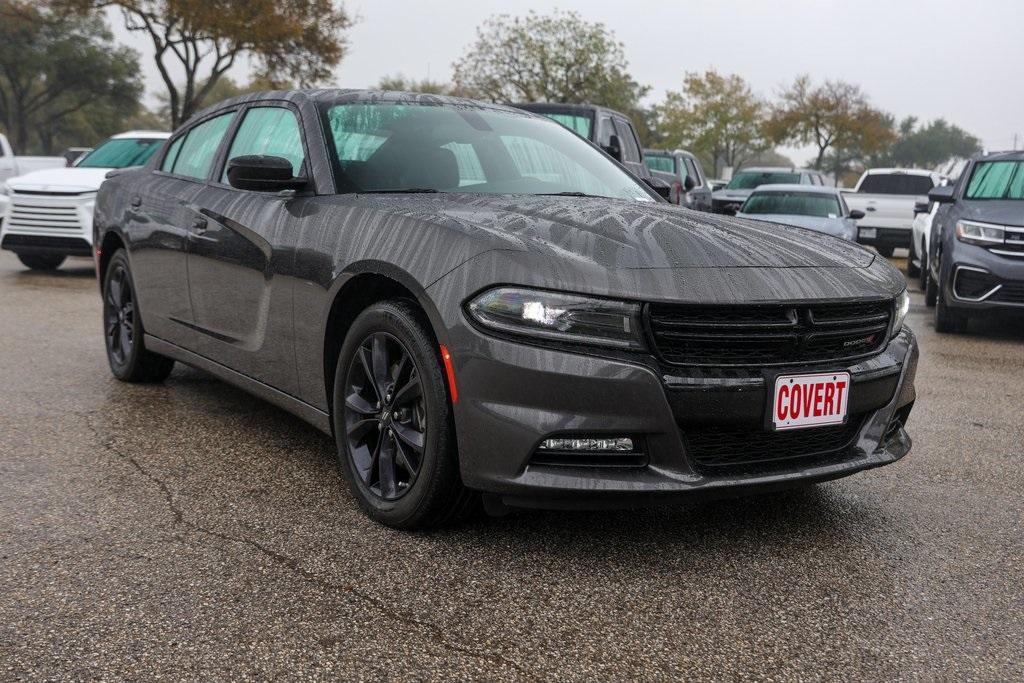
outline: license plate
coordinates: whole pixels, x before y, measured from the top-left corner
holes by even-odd
[[[859,236],[862,238],[871,239],[876,238],[877,234],[877,228],[859,228]]]
[[[774,430],[785,430],[845,423],[848,412],[848,399],[850,383],[850,374],[845,372],[804,375],[785,375],[777,377],[774,388],[772,408],[772,425]]]

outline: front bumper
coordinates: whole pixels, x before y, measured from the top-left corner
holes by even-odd
[[[554,508],[627,507],[702,497],[727,496],[837,478],[896,461],[908,452],[912,442],[903,427],[916,396],[914,386],[918,349],[914,335],[906,328],[878,355],[846,365],[827,364],[774,368],[778,372],[795,373],[843,370],[851,372],[850,411],[858,416],[846,447],[825,457],[796,458],[770,467],[710,471],[695,460],[690,436],[704,429],[749,430],[751,435],[763,435],[768,376],[757,369],[728,371],[660,366],[654,359],[597,357],[493,338],[465,325],[452,341],[460,399],[454,406],[463,480],[468,487],[491,494],[491,498],[509,506]],[[632,436],[644,445],[644,463],[636,466],[576,466],[536,464],[534,457],[540,442],[554,435]]]
[[[947,306],[964,311],[988,311],[1003,310],[1024,313],[1024,254],[1017,256],[995,254],[981,246],[957,242],[950,251],[952,260],[948,271],[944,270],[943,280],[944,300]]]

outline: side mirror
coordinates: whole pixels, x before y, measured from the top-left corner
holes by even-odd
[[[644,178],[645,183],[653,189],[663,198],[670,201],[672,187],[670,184],[658,178]]]
[[[863,219],[866,215],[864,211],[857,209],[855,209],[850,211],[849,217],[854,220],[858,220]]]
[[[928,194],[928,199],[931,201],[941,203],[954,203],[954,187],[950,186],[940,186],[932,189]]]
[[[611,135],[607,145],[602,146],[603,150],[615,159],[620,162],[622,161],[622,151],[620,139],[617,135]]]
[[[228,163],[227,174],[228,181],[231,186],[239,189],[263,192],[275,192],[300,189],[308,184],[308,179],[303,177],[292,177],[292,163],[282,157],[259,155],[250,155],[232,158]]]
[[[926,214],[930,212],[931,208],[931,202],[924,198],[919,198],[915,203],[913,211],[915,215],[920,214]]]
[[[694,189],[697,185],[697,184],[693,177],[688,174],[683,181],[683,185],[684,191],[688,192]]]

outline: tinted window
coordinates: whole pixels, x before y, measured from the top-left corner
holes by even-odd
[[[161,171],[169,172],[172,170],[185,138],[185,136],[180,136],[172,143],[165,156],[161,165]]]
[[[834,196],[814,193],[799,193],[755,192],[744,204],[741,211],[746,214],[773,214],[820,217],[836,217],[842,215],[842,211],[837,200]]]
[[[610,117],[603,117],[600,119],[599,136],[597,143],[600,147],[607,147],[610,143],[611,136],[616,134]]]
[[[646,165],[650,170],[668,173],[675,173],[675,162],[674,158],[670,156],[649,154],[645,154],[644,159]]]
[[[296,177],[301,176],[305,158],[298,118],[291,109],[280,107],[259,107],[248,110],[236,134],[227,157],[228,161],[239,156],[254,155],[263,155],[280,157],[288,160],[292,166],[292,175]],[[225,164],[224,178],[226,182],[227,164]]]
[[[188,132],[173,165],[172,172],[181,175],[198,179],[205,179],[208,175],[215,156],[221,142],[234,116],[234,111],[216,117],[200,124]]]
[[[994,161],[976,163],[970,178],[965,195],[965,199],[977,200],[992,199],[999,199],[1020,200],[1024,199],[1024,161]]]
[[[584,114],[572,114],[543,112],[543,115],[559,123],[587,139],[590,139],[592,126],[592,118]]]
[[[80,167],[111,168],[124,168],[144,165],[164,143],[165,139],[143,138],[122,138],[108,140],[86,155],[76,166]]]
[[[858,193],[873,194],[914,195],[926,195],[933,187],[933,183],[930,177],[925,175],[895,174],[873,174],[866,176],[858,189]]]
[[[749,171],[741,171],[725,186],[729,189],[752,189],[765,184],[800,184],[801,173],[773,172]]]
[[[584,140],[552,121],[503,111],[435,106],[384,104],[343,104],[324,107],[325,123],[341,174],[338,180],[344,190],[365,192],[416,189],[496,194],[548,194],[574,192],[651,202],[649,193]]]
[[[623,161],[630,162],[641,162],[641,155],[639,145],[630,125],[626,122],[620,119],[615,119],[615,127],[622,146],[622,151]]]

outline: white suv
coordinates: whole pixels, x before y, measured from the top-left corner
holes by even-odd
[[[0,248],[15,252],[24,265],[35,270],[53,270],[60,266],[67,256],[92,256],[92,217],[96,194],[109,170],[143,165],[163,144],[170,134],[156,131],[132,131],[114,136],[80,159],[74,167],[40,170],[9,179],[0,189],[6,200],[6,210],[0,225]]]

